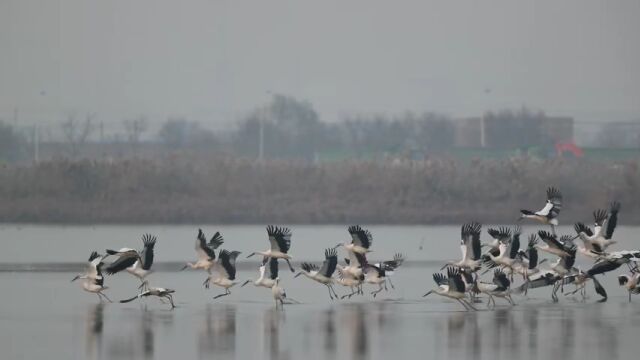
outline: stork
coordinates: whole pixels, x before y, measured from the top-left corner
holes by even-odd
[[[596,258],[601,254],[604,253],[609,246],[617,242],[611,239],[617,224],[617,218],[620,207],[620,202],[614,201],[611,205],[608,212],[602,209],[594,211],[593,215],[594,219],[594,229],[593,231],[587,226],[582,223],[576,223],[574,226],[575,231],[583,242],[584,246],[580,248],[581,253],[589,257]]]
[[[481,257],[481,246],[480,239],[481,225],[476,222],[473,222],[462,225],[461,230],[461,241],[460,246],[462,254],[462,259],[459,261],[449,261],[439,270],[443,270],[446,266],[451,266],[468,269],[472,272],[474,272],[480,269]]]
[[[636,294],[640,292],[640,273],[633,273],[633,271],[630,275],[624,274],[618,276],[618,281],[620,286],[624,287],[628,292],[628,297],[630,303],[631,299],[632,292]]]
[[[441,296],[456,300],[457,301],[464,306],[465,310],[478,310],[473,305],[466,300],[465,296],[466,288],[459,269],[451,266],[447,268],[447,277],[446,277],[440,273],[434,273],[433,278],[438,287],[427,292],[423,297],[425,297],[433,293],[435,293]]]
[[[569,256],[567,249],[568,245],[570,248],[571,244],[566,244],[558,240],[557,236],[546,231],[542,230],[538,231],[538,235],[545,245],[534,245],[537,249],[557,256],[564,257]],[[565,239],[569,239],[566,236]]]
[[[365,278],[365,277],[362,273],[358,278],[354,277],[349,273],[345,272],[342,268],[337,268],[338,276],[337,282],[341,285],[350,288],[351,292],[340,297],[343,299],[346,297],[351,298],[353,295],[361,293],[360,287]]]
[[[212,280],[213,275],[208,276],[203,285],[208,289],[211,283],[219,286],[225,289],[225,293],[214,296],[213,299],[229,295],[232,293],[228,290],[232,287],[237,284],[236,279],[236,258],[242,252],[236,251],[232,251],[222,250],[219,254],[219,259],[216,265],[216,269],[218,273],[218,276]]]
[[[491,251],[483,256],[483,261],[490,269],[497,266],[507,269],[508,268],[513,275],[514,271],[514,267],[517,262],[517,256],[520,245],[519,237],[521,233],[521,228],[517,226],[513,234],[510,228],[502,227],[498,230],[494,229],[487,229],[490,235],[499,240],[499,253],[496,257]]]
[[[126,269],[127,272],[138,278],[141,282],[140,288],[145,288],[147,285],[146,277],[152,273],[151,267],[153,263],[154,255],[154,249],[156,242],[156,237],[149,234],[143,234],[142,239],[144,246],[143,250],[139,252],[130,248],[121,248],[119,251],[106,249],[107,255],[117,255],[118,259],[107,266],[105,270],[108,275],[112,275]]]
[[[536,274],[540,272],[538,265],[543,263],[547,261],[547,259],[538,260],[538,252],[536,247],[538,239],[537,240],[537,235],[534,233],[529,235],[529,237],[526,251],[521,250],[518,252],[519,262],[518,260],[519,266],[515,267],[516,272],[520,273],[526,281],[530,275]]]
[[[253,283],[254,286],[259,287],[263,287],[267,288],[272,289],[275,284],[275,281],[278,277],[278,258],[270,258],[268,265],[269,274],[266,274],[267,266],[262,264],[259,269],[259,277],[255,281],[249,280],[246,281],[240,286],[243,287],[249,283]]]
[[[285,291],[284,288],[280,287],[279,284],[279,279],[280,278],[276,277],[272,286],[271,289],[273,297],[276,303],[276,310],[278,307],[278,303],[280,303],[281,309],[285,310],[284,309],[284,300],[285,300],[287,296]]]
[[[120,300],[120,303],[127,303],[140,298],[144,297],[155,296],[159,298],[160,300],[165,299],[169,300],[172,309],[176,308],[175,307],[172,296],[173,292],[174,294],[176,290],[158,287],[148,287],[148,289],[131,298],[123,300]]]
[[[348,231],[352,238],[352,241],[349,243],[339,243],[333,248],[336,249],[341,246],[342,246],[348,251],[357,253],[361,254],[365,254],[371,252],[370,248],[372,244],[372,235],[369,230],[363,229],[358,225],[348,226]]]
[[[475,291],[479,293],[483,293],[488,295],[489,299],[487,302],[487,306],[488,308],[492,302],[495,309],[495,301],[494,297],[502,298],[508,301],[511,305],[515,305],[515,303],[511,297],[510,292],[510,287],[511,283],[504,272],[500,269],[495,269],[492,283],[480,282],[477,281],[475,287]]]
[[[393,284],[392,284],[390,276],[394,274],[395,270],[401,266],[404,263],[405,259],[404,255],[400,253],[396,253],[393,258],[393,260],[384,261],[373,265],[383,270],[384,270],[386,279],[389,283],[393,290],[395,288]]]
[[[197,257],[197,261],[194,263],[187,262],[185,266],[180,270],[183,270],[189,267],[192,269],[204,269],[211,275],[211,268],[214,264],[216,256],[215,251],[220,245],[224,243],[224,240],[220,232],[216,232],[207,244],[206,237],[201,228],[200,230],[199,228],[195,246]]]
[[[346,279],[351,279],[360,280],[360,283],[358,285],[358,293],[362,293],[362,282],[364,279],[364,274],[363,269],[367,263],[366,255],[351,251],[347,251],[350,258],[345,258],[345,262],[348,266],[337,265],[337,269],[343,273],[343,278],[348,282],[352,282]],[[343,283],[340,284],[344,285]]]
[[[562,285],[573,284],[577,287],[573,291],[565,293],[565,296],[571,295],[580,292],[583,302],[586,298],[586,284],[589,279],[593,280],[594,288],[597,293],[603,297],[599,302],[604,302],[607,300],[608,296],[604,288],[595,276],[588,274],[581,270],[577,270],[579,272],[564,276],[560,281]]]
[[[520,210],[521,214],[520,218],[517,220],[521,220],[526,218],[533,219],[543,224],[550,225],[553,234],[555,234],[555,228],[558,224],[558,216],[562,207],[562,194],[556,187],[549,187],[547,190],[547,200],[545,206],[540,210],[536,212],[533,212],[529,210]]]
[[[284,259],[287,263],[292,273],[295,271],[290,262],[291,257],[288,253],[291,245],[291,229],[284,227],[279,227],[270,225],[266,228],[270,245],[270,249],[263,251],[253,252],[246,257],[249,258],[255,255],[263,255],[263,266],[267,262],[269,258],[275,258]]]
[[[383,290],[387,290],[386,283],[386,275],[385,270],[375,265],[367,264],[364,269],[365,274],[365,278],[364,282],[375,285],[379,285],[379,289],[371,292],[374,298],[378,295],[377,294]]]
[[[89,263],[84,274],[79,274],[70,281],[72,282],[78,279],[83,279],[82,286],[85,291],[96,294],[102,303],[103,299],[105,299],[110,302],[113,302],[102,292],[108,289],[108,287],[104,286],[104,278],[102,274],[102,267],[104,264],[102,261],[104,258],[94,250],[90,255],[88,262]]]
[[[330,299],[334,301],[334,294],[336,299],[339,298],[332,285],[334,281],[332,276],[337,267],[337,251],[333,248],[325,249],[325,259],[321,268],[314,264],[304,262],[301,264],[302,270],[293,277],[296,278],[303,274],[306,277],[324,285],[328,288]]]

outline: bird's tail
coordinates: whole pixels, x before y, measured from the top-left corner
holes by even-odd
[[[115,255],[119,253],[118,252],[114,250],[107,249],[105,250],[107,254],[111,255]]]

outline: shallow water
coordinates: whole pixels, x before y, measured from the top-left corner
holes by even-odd
[[[597,297],[589,284],[589,298],[584,302],[572,297],[561,296],[560,303],[552,304],[549,297],[550,288],[530,291],[531,298],[516,297],[517,306],[512,307],[499,300],[495,310],[487,310],[485,304],[477,304],[478,312],[464,312],[459,304],[434,296],[420,297],[433,286],[431,261],[458,257],[458,227],[372,227],[377,257],[387,258],[397,251],[419,261],[399,269],[392,278],[395,287],[373,299],[370,295],[339,301],[329,300],[326,288],[303,278],[294,279],[289,271],[281,271],[281,278],[288,295],[303,304],[286,306],[285,311],[275,311],[269,289],[249,287],[234,287],[230,296],[212,300],[221,289],[203,289],[204,272],[159,271],[150,277],[152,285],[174,288],[178,308],[172,311],[155,299],[125,304],[99,304],[96,295],[83,292],[79,283],[69,283],[75,272],[59,271],[0,271],[2,297],[0,311],[0,353],[2,359],[61,359],[142,358],[155,359],[196,358],[241,359],[253,358],[276,359],[379,359],[420,357],[498,359],[528,358],[599,359],[636,358],[637,332],[640,327],[640,295],[629,305],[625,292],[615,283],[615,272],[602,280],[611,298],[605,303],[596,303]],[[134,245],[139,234],[146,231],[159,233],[157,258],[161,263],[193,259],[193,227],[24,227],[5,226],[0,232],[7,251],[0,254],[0,261],[5,263],[48,262],[75,262],[79,272],[89,250]],[[322,249],[336,243],[334,236],[346,239],[344,227],[296,227],[292,249],[299,259],[322,259]],[[266,242],[248,240],[263,233],[263,227],[231,227],[223,233],[229,244],[238,244],[235,248],[247,252],[265,247]],[[114,301],[135,295],[138,281],[127,274],[106,277],[107,293]],[[626,249],[633,243],[631,236],[638,228],[625,228],[617,234]],[[256,275],[248,261],[238,275],[239,282]],[[421,237],[425,237],[424,250],[418,250]],[[337,293],[344,294],[347,290],[336,286]],[[368,285],[366,292],[376,289]]]

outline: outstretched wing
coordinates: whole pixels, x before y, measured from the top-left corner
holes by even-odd
[[[144,234],[142,238],[144,246],[143,250],[140,254],[140,259],[142,263],[142,269],[146,270],[150,269],[153,263],[154,255],[154,249],[156,241],[156,237],[152,235],[148,234]]]
[[[349,226],[348,230],[352,238],[352,242],[354,245],[362,247],[366,249],[369,249],[372,243],[372,236],[370,232],[371,231],[361,228],[359,225]]]
[[[278,260],[279,259],[271,257],[269,261],[269,278],[273,280],[275,280],[278,276]]]
[[[134,264],[138,259],[138,255],[132,255],[126,254],[121,256],[115,261],[107,266],[105,270],[106,274],[112,275],[128,268],[134,265]]]
[[[267,226],[267,231],[272,251],[278,251],[283,253],[287,253],[289,251],[291,243],[291,232],[289,228],[283,227],[282,228],[272,225]]]
[[[207,245],[213,249],[216,249],[225,242],[220,232],[216,232],[212,237]]]
[[[593,237],[593,233],[591,229],[583,223],[579,222],[574,225],[574,228],[577,234],[580,234],[581,232],[585,234],[589,237]]]
[[[462,225],[461,230],[461,244],[464,248],[462,249],[463,255],[463,259],[469,258],[472,260],[479,260],[481,256],[481,247],[480,238],[481,226],[478,222],[473,222]]]
[[[605,239],[611,239],[612,236],[617,224],[617,215],[619,211],[620,207],[620,203],[616,201],[614,201],[611,205],[608,218],[607,221],[607,225],[605,233]]]
[[[325,250],[325,259],[320,269],[319,274],[329,278],[333,275],[337,266],[338,261],[337,252],[335,248],[330,248]]]
[[[553,187],[549,187],[547,190],[547,202],[544,207],[540,211],[536,212],[536,215],[544,216],[550,219],[556,218],[559,214],[559,213],[562,208],[562,196],[560,192],[557,188]]]
[[[211,260],[215,259],[215,251],[207,245],[206,237],[201,229],[199,229],[196,242],[195,249],[199,260]]]

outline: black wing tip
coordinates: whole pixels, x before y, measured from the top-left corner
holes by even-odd
[[[142,240],[145,247],[149,248],[153,248],[155,246],[157,239],[158,238],[154,235],[148,234],[149,233],[142,235]]]
[[[528,246],[529,248],[533,248],[537,243],[538,241],[537,234],[533,233],[529,235],[528,242]]]
[[[267,231],[268,235],[272,236],[279,235],[287,235],[291,234],[291,230],[287,227],[282,226],[268,225],[266,229],[267,229]]]
[[[562,195],[558,188],[554,186],[550,186],[547,190],[547,198],[549,199],[558,198],[562,198]]]
[[[621,207],[621,203],[616,200],[614,200],[610,205],[610,213],[615,214],[617,214],[619,211]]]
[[[348,227],[348,231],[350,234],[354,234],[363,231],[362,227],[359,225],[352,225]]]
[[[99,257],[101,255],[96,251],[92,251],[88,260],[90,262]]]
[[[334,248],[327,248],[325,251],[325,258],[330,259],[328,258],[336,257],[337,259],[337,250]]]
[[[549,232],[545,230],[539,230],[538,232],[538,236],[543,239],[554,239],[555,237]]]
[[[593,212],[593,217],[596,224],[600,225],[604,224],[603,223],[606,219],[608,215],[607,211],[603,209],[598,209]]]

